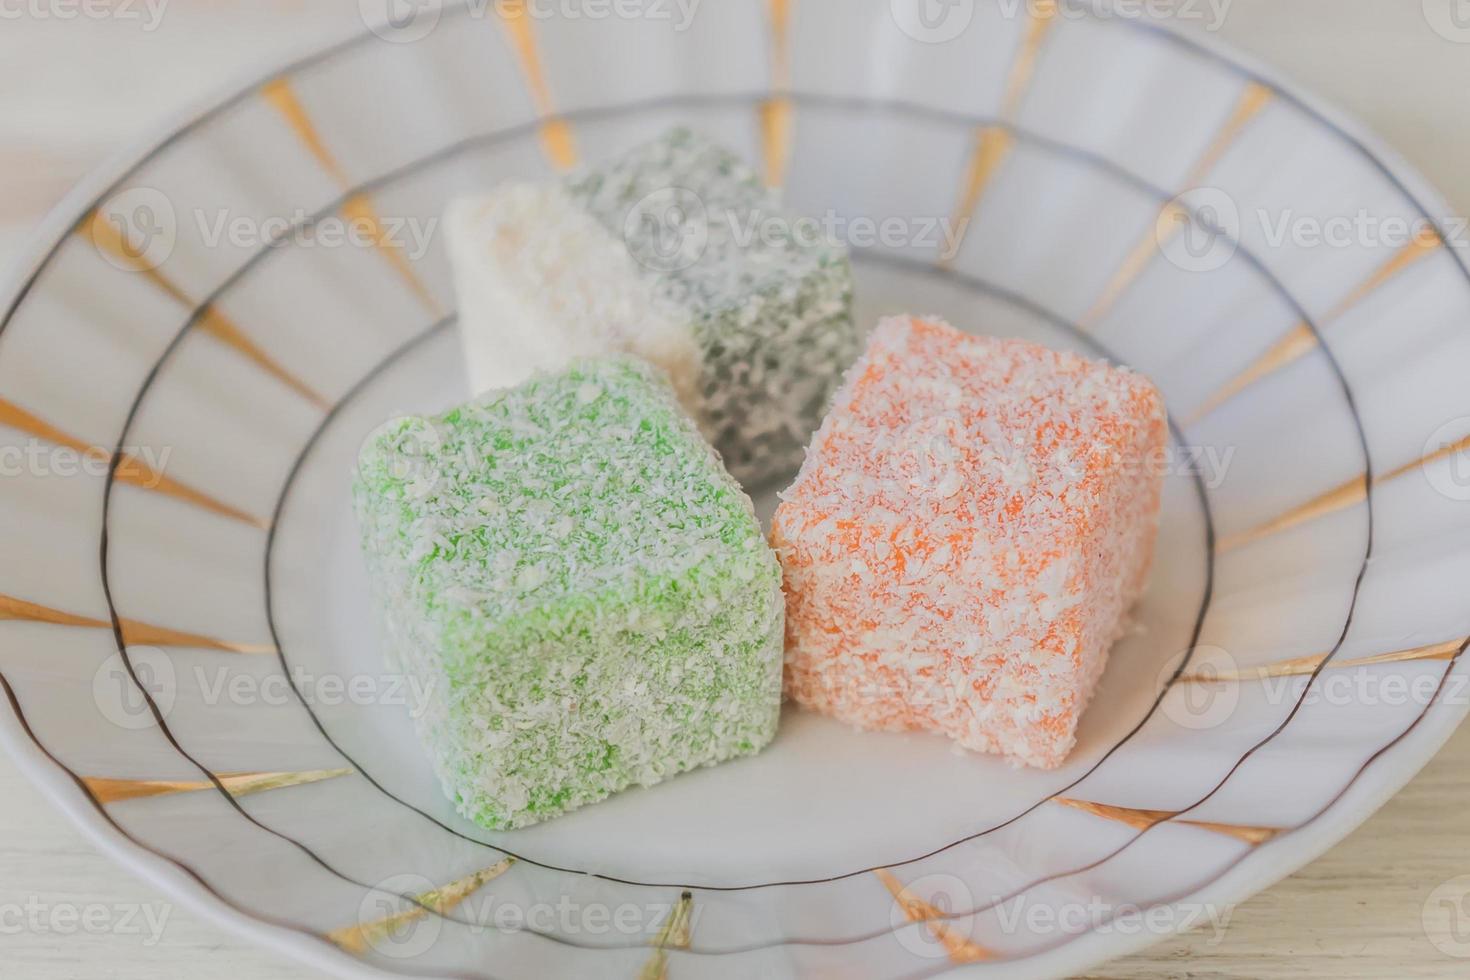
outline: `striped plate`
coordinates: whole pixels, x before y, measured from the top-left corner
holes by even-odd
[[[1470,261],[1439,197],[1355,127],[1232,54],[1080,0],[720,0],[627,0],[550,15],[552,5],[503,0],[424,8],[286,67],[203,111],[82,187],[42,236],[0,319],[0,666],[2,738],[63,811],[160,888],[248,934],[339,975],[476,977],[1024,977],[1068,974],[1214,917],[1336,843],[1411,777],[1467,713],[1470,562]],[[349,467],[363,433],[393,412],[442,408],[462,395],[450,285],[435,222],[447,198],[504,177],[538,177],[607,156],[680,121],[741,149],[789,201],[854,247],[863,319],[903,309],[1129,362],[1159,381],[1175,420],[1158,567],[1135,630],[1121,643],[1068,766],[1055,772],[1016,771],[927,737],[859,734],[793,710],[771,750],[516,833],[486,833],[455,816],[424,765],[408,717],[424,696],[378,662],[346,500]]]

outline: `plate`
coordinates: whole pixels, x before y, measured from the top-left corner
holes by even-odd
[[[510,0],[414,11],[284,67],[183,122],[81,187],[41,234],[0,320],[0,516],[8,559],[0,568],[0,733],[27,772],[104,848],[171,895],[245,934],[338,975],[486,977],[1064,976],[1190,927],[1219,928],[1231,907],[1338,842],[1413,775],[1465,716],[1469,494],[1463,452],[1470,439],[1470,266],[1440,197],[1361,131],[1242,58],[1101,4],[813,0],[681,5],[662,0],[560,9]],[[1128,363],[1159,382],[1174,421],[1156,573],[1062,770],[1016,770],[931,737],[866,734],[790,709],[770,750],[515,833],[490,833],[456,817],[410,733],[418,693],[379,662],[346,498],[351,464],[363,434],[390,414],[442,408],[465,396],[437,216],[451,196],[509,177],[538,177],[611,155],[682,122],[747,154],[790,204],[854,247],[862,323],[904,309]]]

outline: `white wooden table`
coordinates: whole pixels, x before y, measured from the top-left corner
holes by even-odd
[[[0,1],[0,261],[13,258],[29,230],[74,181],[109,152],[211,91],[315,38],[336,37],[357,24],[358,4],[350,0],[140,0],[116,7],[135,17],[61,19],[68,0]],[[1207,933],[1188,934],[1098,971],[1096,977],[1446,977],[1470,975],[1470,960],[1452,960],[1428,941],[1422,920],[1425,903],[1436,884],[1470,872],[1470,732],[1467,727],[1398,798],[1322,860],[1236,910],[1221,940]],[[302,968],[241,942],[165,899],[96,852],[0,757],[0,976],[36,979],[109,977],[121,980],[302,977]],[[1219,34],[1356,113],[1438,184],[1461,214],[1470,214],[1470,43],[1454,43],[1432,30],[1419,0],[1170,0],[1205,12],[1224,10]],[[52,930],[49,910],[106,908],[109,926],[91,930],[62,918]],[[160,935],[120,928],[119,910],[138,908],[164,924]],[[42,910],[42,929],[13,927],[27,908]],[[1466,0],[1424,0],[1429,7],[1460,4],[1470,25]],[[152,9],[163,15],[149,31]]]

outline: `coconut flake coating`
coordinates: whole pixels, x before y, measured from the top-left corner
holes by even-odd
[[[867,729],[928,731],[947,735],[967,749],[1004,755],[1013,762],[1051,769],[1062,764],[1075,743],[1077,724],[1104,670],[1108,653],[1146,582],[1156,532],[1167,429],[1162,400],[1154,386],[1137,373],[1020,341],[970,337],[939,321],[894,316],[881,322],[859,362],[849,372],[794,484],[783,496],[773,522],[773,538],[784,567],[788,607],[786,690],[797,702]]]
[[[662,298],[656,281],[638,265],[626,247],[572,199],[560,183],[507,182],[488,194],[454,201],[445,214],[446,246],[454,258],[461,338],[473,392],[482,392],[517,385],[539,371],[558,369],[574,357],[632,352],[665,370],[685,406],[699,409],[700,359],[687,312]]]
[[[576,361],[564,370],[479,399],[436,418],[398,418],[373,433],[361,451],[353,494],[389,659],[429,689],[428,706],[414,721],[445,789],[463,815],[490,829],[524,827],[636,785],[648,786],[692,768],[756,752],[774,736],[779,711],[783,612],[779,570],[746,497],[702,439],[657,370],[630,357]]]
[[[555,359],[596,352],[636,352],[667,370],[685,403],[736,478],[754,485],[794,472],[845,367],[861,349],[852,316],[852,273],[845,249],[820,237],[815,225],[785,211],[748,165],[731,152],[681,128],[571,178],[538,196],[528,185],[509,184],[451,209],[447,221],[472,379],[478,387],[517,381]]]

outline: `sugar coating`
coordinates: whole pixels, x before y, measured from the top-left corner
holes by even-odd
[[[1156,531],[1167,430],[1162,399],[1153,385],[1137,373],[1023,342],[969,336],[938,320],[895,317],[883,320],[838,392],[795,483],[783,496],[773,522],[773,539],[784,568],[788,604],[786,690],[799,703],[869,730],[926,730],[947,735],[967,749],[1002,754],[1014,763],[1054,769],[1075,745],[1077,725],[1146,580]]]
[[[816,226],[783,210],[750,167],[729,151],[680,128],[601,167],[575,175],[554,191],[510,184],[450,209],[448,239],[461,299],[461,327],[476,387],[514,382],[560,357],[597,351],[638,353],[663,368],[734,476],[748,483],[762,483],[794,471],[844,368],[860,350],[852,315],[852,275],[845,249],[817,235]]]
[[[539,375],[519,387],[497,391],[439,417],[396,419],[372,434],[361,453],[353,495],[389,658],[431,694],[415,723],[445,789],[462,814],[491,829],[523,827],[636,785],[647,786],[689,769],[756,752],[774,736],[779,711],[783,610],[778,563],[763,538],[749,500],[721,466],[656,369],[630,357],[575,361],[560,373]]]

